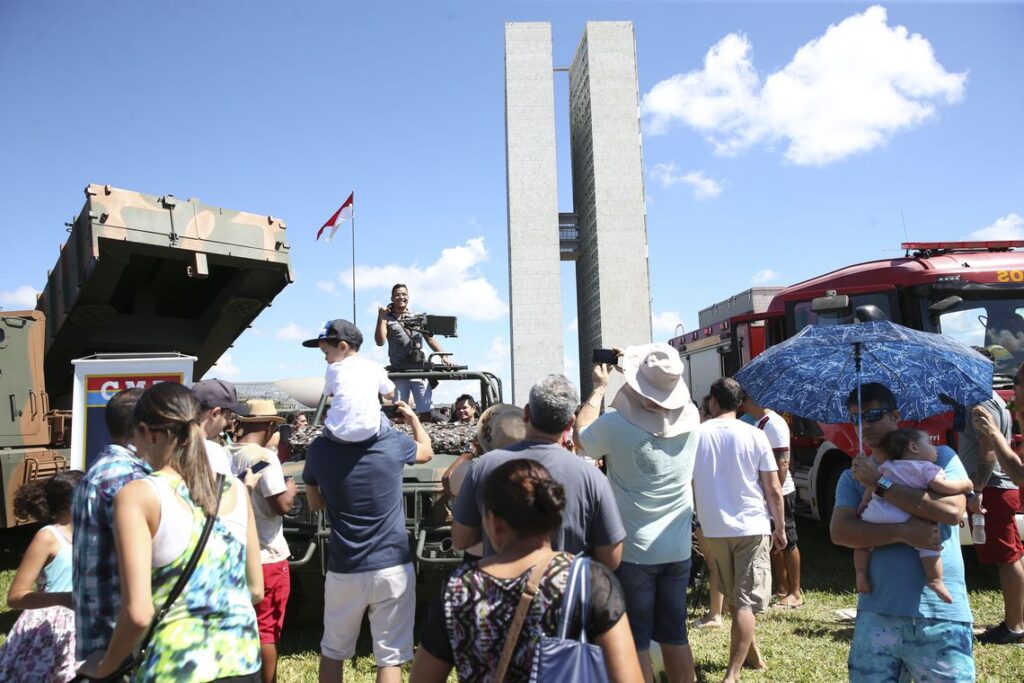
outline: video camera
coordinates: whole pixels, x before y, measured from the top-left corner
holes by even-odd
[[[457,318],[453,316],[442,316],[423,314],[403,314],[399,319],[400,324],[410,333],[418,332],[427,337],[437,336],[450,337],[457,337]],[[413,345],[407,355],[406,362],[410,364],[428,368],[427,355],[423,352],[421,338],[414,338]]]
[[[400,323],[409,330],[429,336],[457,337],[457,316],[443,316],[423,314],[403,314],[399,319]]]

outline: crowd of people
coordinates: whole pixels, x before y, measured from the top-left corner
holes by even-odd
[[[361,356],[362,333],[346,320],[331,320],[305,346],[322,351],[327,365],[325,391],[333,395],[322,433],[307,447],[302,476],[310,509],[324,511],[330,522],[319,677],[324,682],[342,681],[342,661],[353,656],[364,616],[368,614],[379,683],[400,682],[403,664],[412,660],[412,682],[445,681],[453,669],[460,681],[528,680],[550,655],[543,645],[552,638],[586,641],[613,682],[655,680],[651,646],[657,643],[670,682],[695,682],[696,668],[687,630],[687,593],[696,539],[713,579],[709,612],[693,626],[712,629],[732,619],[725,682],[738,681],[743,670],[781,666],[764,657],[756,639],[756,618],[772,606],[791,610],[803,606],[787,421],[759,405],[731,377],[716,380],[699,406],[691,399],[678,353],[665,343],[617,349],[619,363],[594,365],[592,394],[582,401],[571,381],[550,374],[532,386],[526,406],[493,405],[481,414],[472,396],[459,396],[450,419],[477,425],[474,448],[450,467],[443,480],[452,498],[452,543],[466,555],[423,613],[420,646],[415,649],[416,579],[404,517],[403,467],[431,460],[434,450],[420,417],[431,412],[429,386],[395,386],[383,367]],[[18,491],[18,514],[46,522],[30,545],[9,592],[9,605],[24,610],[0,653],[0,671],[15,672],[14,680],[108,680],[124,673],[139,681],[273,681],[291,583],[282,519],[292,506],[297,485],[283,474],[275,433],[285,419],[268,399],[239,403],[233,384],[215,378],[186,387],[171,383],[120,392],[105,407],[111,443],[91,461],[87,473],[66,472]],[[859,455],[839,481],[831,527],[833,542],[853,549],[859,602],[848,667],[852,681],[974,680],[972,620],[956,529],[966,510],[984,514],[987,542],[976,546],[980,561],[998,566],[1005,607],[1004,622],[978,636],[986,643],[1024,642],[1024,549],[1014,523],[1024,465],[1009,443],[1010,416],[999,397],[974,408],[960,441],[961,456],[914,430],[903,429],[892,389],[870,382],[847,398],[851,423],[859,424],[872,456]],[[396,284],[390,308],[381,310],[374,340],[409,347],[412,337],[394,328],[408,304],[408,289]],[[397,430],[380,405],[387,401],[410,432]],[[613,373],[621,373],[621,387],[605,405]],[[234,439],[225,445],[218,437],[234,417]],[[581,589],[587,610],[571,609]],[[1024,371],[1014,384],[1024,394]]]

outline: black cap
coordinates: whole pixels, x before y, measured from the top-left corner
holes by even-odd
[[[303,347],[317,347],[320,341],[333,341],[337,342],[344,341],[356,347],[361,346],[363,342],[363,335],[353,323],[343,319],[335,319],[325,323],[317,338],[307,340],[303,342]]]
[[[247,405],[238,401],[235,386],[230,382],[218,379],[211,379],[197,382],[192,385],[191,390],[193,394],[201,403],[203,410],[214,408],[220,408],[224,410],[229,410],[240,416],[246,416],[250,413]]]

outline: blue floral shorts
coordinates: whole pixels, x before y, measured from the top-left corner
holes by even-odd
[[[919,683],[975,681],[975,665],[973,655],[973,637],[970,623],[934,619],[894,616],[858,611],[854,634],[848,660],[850,683],[871,683],[915,681]]]

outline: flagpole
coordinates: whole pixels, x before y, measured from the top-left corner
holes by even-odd
[[[357,325],[356,316],[356,290],[355,269],[356,265],[355,246],[355,223],[354,200],[354,188],[352,194],[353,198],[352,209],[352,224],[351,228],[352,238],[352,284],[353,312],[352,321],[353,325]]]

